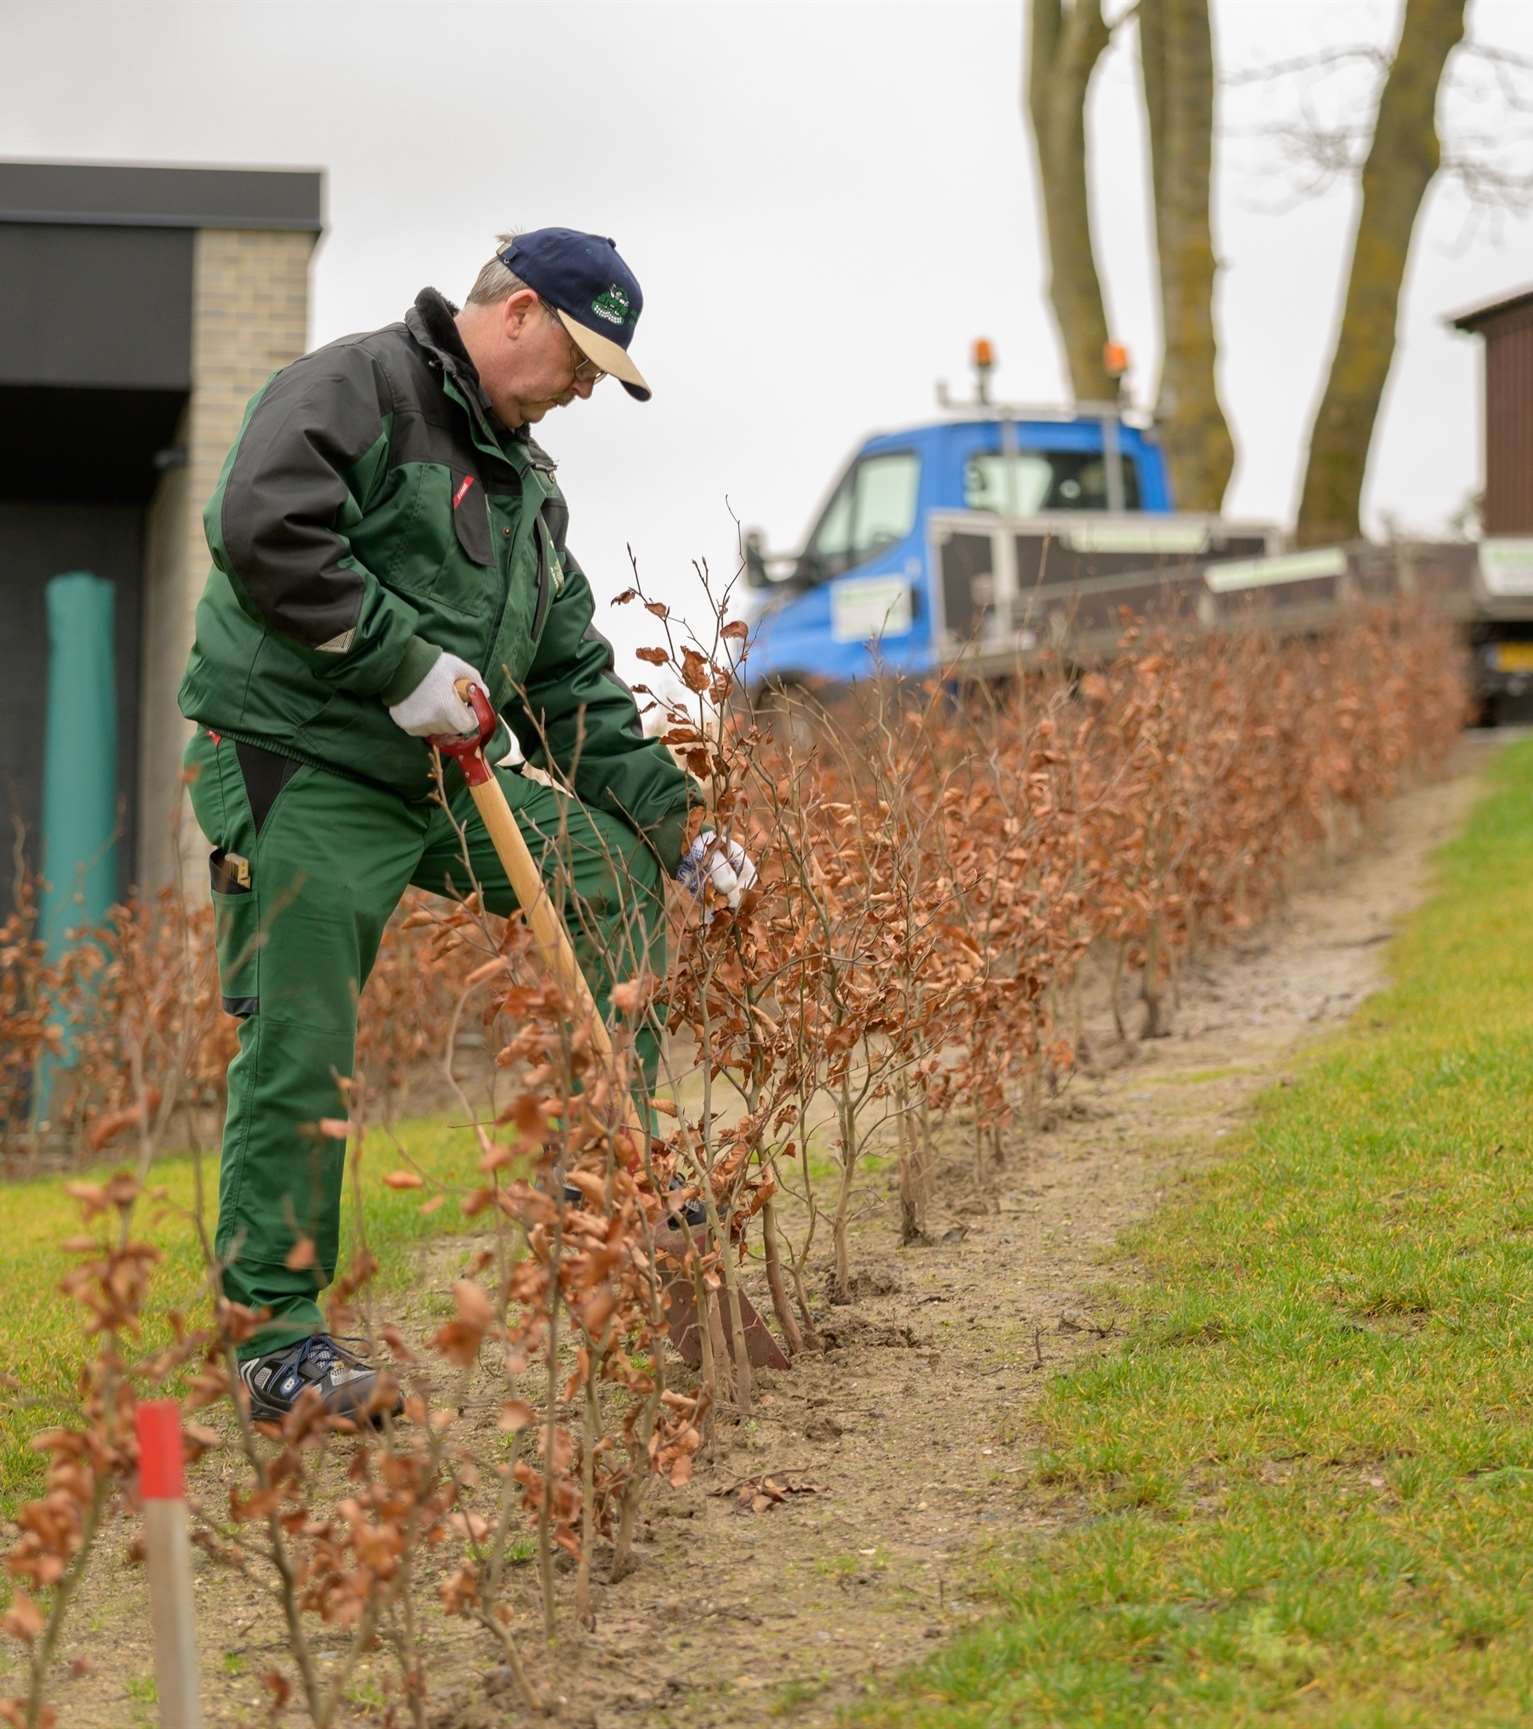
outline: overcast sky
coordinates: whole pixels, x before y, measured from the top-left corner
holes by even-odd
[[[1062,402],[1067,391],[1046,300],[1034,166],[1019,103],[1022,4],[693,1],[689,4],[527,5],[515,0],[0,0],[0,155],[25,158],[324,168],[327,230],[313,262],[312,342],[395,319],[427,282],[460,300],[499,228],[567,224],[615,236],[647,295],[634,350],[656,393],[641,406],[610,384],[543,424],[573,508],[572,542],[601,597],[626,582],[626,543],[656,591],[684,603],[692,560],[734,569],[734,512],[780,548],[796,545],[828,483],[866,433],[930,418],[937,378],[967,388],[970,339],[987,334],[998,348],[997,392],[1019,402]],[[1348,182],[1305,200],[1269,128],[1308,103],[1322,120],[1360,110],[1366,74],[1238,85],[1225,92],[1217,217],[1223,391],[1240,450],[1229,513],[1291,521],[1305,438],[1332,343],[1356,200]],[[1397,354],[1365,494],[1369,522],[1440,528],[1480,483],[1479,342],[1444,331],[1443,315],[1533,281],[1533,224],[1477,218],[1460,190],[1439,178],[1417,228]],[[1094,218],[1115,333],[1131,347],[1138,398],[1154,390],[1157,334],[1149,261],[1144,151],[1132,30],[1098,73],[1092,111]],[[1329,45],[1393,43],[1402,0],[1214,0],[1216,51],[1223,69],[1250,69]],[[1472,0],[1472,34],[1533,59],[1531,0]],[[1457,125],[1499,125],[1495,81],[1465,69]],[[607,621],[629,642],[635,621],[620,613]]]

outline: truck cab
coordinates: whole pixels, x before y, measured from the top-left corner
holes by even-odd
[[[747,536],[747,581],[758,598],[744,675],[748,685],[838,685],[883,671],[920,675],[938,666],[944,646],[938,543],[942,518],[960,512],[1007,519],[1053,517],[1063,513],[1167,513],[1172,508],[1162,451],[1146,428],[1129,424],[1115,406],[1091,406],[1066,413],[978,404],[939,421],[870,437],[853,455],[833,484],[799,554],[777,559],[762,552],[758,537]]]

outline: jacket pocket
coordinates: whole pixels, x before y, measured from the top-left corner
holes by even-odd
[[[434,640],[432,629],[440,627],[432,615],[439,610],[450,619],[479,619],[492,612],[499,599],[485,497],[480,479],[464,467],[423,463],[414,468],[412,497],[401,502],[390,537],[390,554],[384,578],[387,586],[414,602],[422,612],[421,633]]]
[[[568,507],[556,478],[552,461],[540,449],[530,453],[529,459],[531,487],[529,502],[535,502],[540,522],[547,530],[552,547],[558,549],[564,545],[568,527],[569,515]],[[556,594],[562,583],[562,577],[555,587]]]
[[[476,474],[455,468],[450,471],[452,489],[451,504],[454,527],[458,544],[465,555],[477,566],[488,566],[494,562],[486,496]]]
[[[424,597],[444,611],[461,619],[481,619],[493,614],[499,605],[500,582],[492,547],[487,499],[479,476],[460,466],[429,471],[422,488],[427,491],[427,519],[435,529],[438,551],[438,566]],[[421,633],[432,636],[429,621]]]
[[[568,527],[569,514],[568,507],[561,493],[556,490],[542,500],[539,513],[541,519],[547,527],[553,545],[557,548],[564,544]]]

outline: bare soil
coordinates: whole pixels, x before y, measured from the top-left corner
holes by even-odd
[[[1149,1214],[1188,1172],[1218,1157],[1220,1142],[1312,1036],[1341,1022],[1382,980],[1387,939],[1429,886],[1428,854],[1461,827],[1494,740],[1468,738],[1447,779],[1401,796],[1345,862],[1317,869],[1273,924],[1187,969],[1173,1036],[1111,1053],[1103,1026],[1091,1029],[1104,1069],[1075,1077],[1049,1128],[1012,1147],[984,1193],[975,1188],[966,1126],[949,1125],[954,1150],[929,1246],[902,1249],[883,1175],[870,1178],[853,1245],[861,1292],[853,1305],[822,1311],[829,1349],[761,1382],[753,1418],[719,1427],[713,1450],[685,1490],[654,1489],[632,1576],[595,1592],[596,1632],[579,1634],[570,1610],[554,1650],[541,1649],[531,1576],[517,1581],[530,1664],[563,1722],[591,1729],[633,1724],[726,1728],[781,1719],[823,1726],[881,1674],[917,1660],[978,1611],[971,1591],[986,1546],[1080,1516],[1071,1498],[1024,1491],[1037,1396],[1046,1379],[1087,1354],[1115,1348],[1118,1325],[1099,1297],[1102,1257],[1125,1228]],[[85,1665],[56,1695],[69,1729],[109,1729],[154,1720],[143,1682],[152,1670],[143,1574],[125,1563],[125,1532],[93,1569],[63,1644],[61,1670]],[[261,1672],[286,1665],[280,1615],[261,1587],[197,1555],[196,1572],[208,1723],[224,1726],[270,1722]],[[483,1729],[527,1717],[480,1631],[433,1617],[431,1721],[442,1729]],[[193,1491],[216,1520],[234,1462],[212,1455],[193,1472]],[[735,1486],[766,1475],[802,1490],[764,1512],[742,1511]],[[346,1724],[398,1722],[366,1703],[373,1682],[364,1669]],[[433,1288],[468,1246],[438,1243],[426,1251]],[[317,1640],[333,1664],[343,1641]]]

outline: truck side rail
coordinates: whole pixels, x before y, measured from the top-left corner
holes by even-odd
[[[1377,546],[1364,542],[1297,552],[1279,550],[1277,529],[1191,513],[1134,517],[1086,511],[1015,520],[976,511],[934,513],[929,523],[934,639],[939,656],[983,677],[1038,655],[1062,655],[1084,662],[1115,650],[1130,618],[1184,629],[1223,630],[1255,623],[1285,636],[1329,628],[1348,607],[1417,595],[1456,619],[1469,619],[1477,608],[1475,547],[1456,543]],[[1533,617],[1532,583],[1527,604]]]

